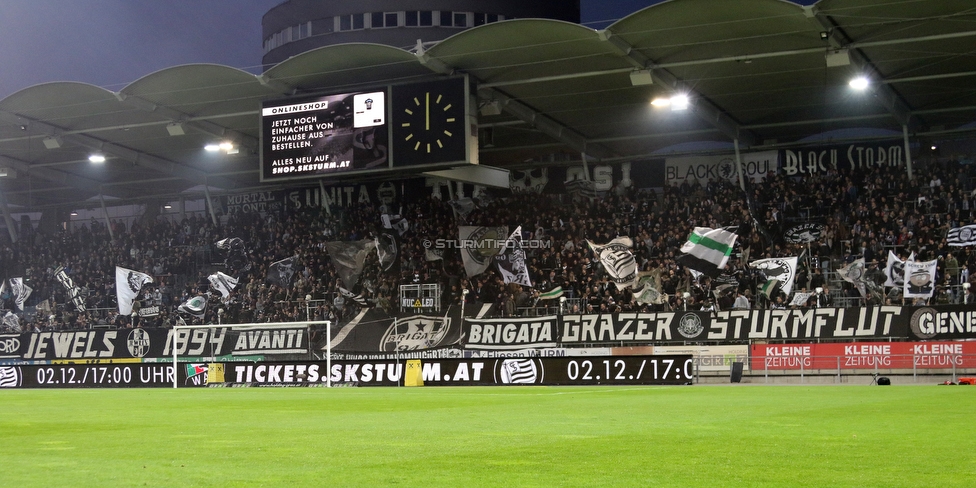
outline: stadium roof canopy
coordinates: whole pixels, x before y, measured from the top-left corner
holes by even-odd
[[[259,75],[224,66],[201,64],[175,66],[147,75],[117,93],[83,83],[60,82],[31,86],[0,101],[0,165],[8,174],[0,179],[0,190],[12,210],[92,206],[101,198],[134,202],[172,199],[202,191],[231,192],[268,188],[258,181],[260,102],[297,94],[334,92],[466,72],[477,87],[480,128],[491,128],[491,139],[482,142],[481,164],[510,168],[581,159],[582,155],[604,161],[624,161],[698,148],[771,148],[855,137],[901,137],[905,129],[913,140],[976,138],[976,5],[970,0],[824,0],[806,7],[780,0],[672,0],[640,10],[600,31],[561,21],[522,19],[493,23],[461,32],[420,53],[377,44],[348,44],[325,47],[293,57]],[[688,110],[652,107],[650,100],[682,93],[691,97]],[[205,145],[221,139],[235,140],[241,151],[217,157],[202,150]],[[866,75],[872,83],[865,92],[852,91],[847,82],[856,75]],[[96,150],[108,158],[102,165],[91,164],[87,157]]]

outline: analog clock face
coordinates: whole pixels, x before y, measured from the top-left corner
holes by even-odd
[[[465,93],[463,79],[451,79],[399,87],[395,87],[393,115],[395,149],[394,162],[395,166],[430,164],[444,162],[461,161],[465,160],[464,109]]]
[[[450,131],[457,120],[457,109],[443,93],[426,91],[421,96],[412,98],[413,107],[408,106],[403,108],[405,121],[400,125],[410,131],[403,138],[408,144],[413,144],[413,150],[425,152],[429,154],[434,150],[444,149],[444,142],[458,135]]]

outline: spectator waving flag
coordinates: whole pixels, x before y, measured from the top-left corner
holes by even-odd
[[[117,299],[120,315],[131,315],[132,311],[133,303],[146,283],[153,283],[152,277],[148,274],[116,266],[116,281]]]
[[[764,296],[768,299],[772,299],[773,295],[777,290],[781,282],[777,279],[768,279],[761,287],[759,293]]]
[[[504,242],[505,237],[509,235],[507,226],[499,227],[469,226],[458,226],[459,240],[465,244],[460,250],[463,264],[466,274],[470,278],[485,272],[490,265],[492,258],[499,253]]]
[[[689,268],[713,277],[717,277],[725,267],[737,238],[737,234],[721,229],[713,229],[705,227],[695,227],[688,240],[680,249],[683,254],[676,259],[679,263]]]
[[[326,242],[325,246],[339,275],[342,282],[347,288],[354,288],[357,284],[362,273],[367,255],[376,245],[376,241],[369,239],[365,239],[357,241],[336,241]]]
[[[180,312],[189,314],[199,318],[204,318],[208,304],[207,296],[199,295],[201,296],[196,296],[189,299],[176,309]]]
[[[298,256],[293,256],[273,263],[268,267],[268,271],[265,280],[280,287],[285,288],[289,287],[295,272],[295,263]]]
[[[562,297],[564,293],[563,289],[560,285],[550,290],[539,295],[539,300],[543,300],[554,299]]]
[[[948,231],[946,238],[947,245],[952,246],[967,246],[976,244],[976,224],[969,225],[957,228],[953,228]]]
[[[531,281],[526,263],[526,257],[525,252],[522,247],[522,227],[518,226],[505,242],[504,250],[495,257],[495,261],[505,283],[515,283],[526,286],[532,286]]]
[[[889,250],[887,262],[885,270],[886,280],[883,286],[902,288],[905,281],[905,267],[906,261],[901,259],[891,251]],[[907,260],[907,262],[914,261],[915,257],[915,253],[913,251]]]
[[[608,274],[620,289],[628,287],[636,287],[638,283],[638,264],[632,252],[633,242],[629,236],[616,238],[605,244],[596,244],[591,241],[587,240],[589,247],[599,258],[601,263]]]
[[[251,264],[248,258],[247,253],[243,239],[236,237],[232,237],[218,240],[214,245],[226,255],[225,262],[226,269],[230,272],[236,274],[250,269]]]
[[[212,287],[221,294],[221,299],[226,302],[230,296],[231,292],[238,285],[238,279],[218,271],[208,277],[211,287]]]
[[[10,294],[10,298],[14,301],[15,305],[18,310],[23,311],[25,302],[32,292],[32,288],[23,283],[23,277],[6,279],[0,287],[0,295]]]
[[[863,298],[867,296],[865,281],[865,262],[863,257],[852,262],[837,270],[838,273],[842,279],[854,285]]]
[[[778,280],[784,293],[788,295],[792,292],[794,284],[798,262],[798,257],[788,257],[784,258],[770,258],[758,260],[749,263],[750,267],[762,271],[768,280]]]
[[[360,294],[356,294],[342,287],[339,287],[339,291],[341,295],[347,299],[352,301],[358,305],[362,307],[367,307],[368,303],[367,299]]]

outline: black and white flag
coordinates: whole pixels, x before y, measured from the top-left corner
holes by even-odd
[[[616,238],[605,244],[597,244],[587,239],[589,247],[599,259],[607,273],[620,289],[628,287],[636,287],[638,283],[638,265],[632,251],[633,243],[631,237],[625,236]]]
[[[514,283],[526,286],[532,286],[531,280],[527,269],[525,252],[522,246],[522,227],[518,226],[505,242],[503,249],[495,258],[496,264],[505,284]]]
[[[215,244],[225,255],[225,265],[227,270],[235,275],[248,270],[251,266],[247,253],[243,239],[236,237],[232,237],[219,240]]]
[[[10,331],[18,333],[22,331],[19,317],[15,314],[8,310],[2,318],[2,325]]]
[[[296,271],[296,266],[297,256],[293,256],[272,263],[268,268],[267,274],[265,278],[266,281],[283,288],[288,288],[291,284],[294,275]]]
[[[948,231],[946,238],[947,245],[952,246],[967,246],[976,244],[976,224],[969,225],[957,228],[953,228]]]
[[[339,275],[342,282],[347,288],[354,288],[357,284],[362,273],[367,255],[375,247],[376,241],[369,239],[357,241],[336,241],[326,242],[325,246]]]
[[[0,294],[5,296],[9,293],[10,297],[14,302],[17,309],[23,311],[25,302],[32,292],[32,288],[23,283],[23,277],[6,279],[0,287]]]
[[[774,279],[779,280],[781,288],[787,296],[792,292],[797,272],[798,257],[786,257],[784,258],[770,258],[758,260],[749,263],[750,267],[762,271],[768,280]]]
[[[886,279],[884,286],[899,288],[903,288],[905,281],[905,267],[906,261],[902,260],[891,251],[889,251],[885,271]],[[912,252],[907,260],[908,261],[914,261],[916,253]]]
[[[409,228],[409,221],[399,215],[382,214],[381,217],[383,228],[387,229],[396,230],[398,234],[402,236]]]
[[[399,262],[399,248],[396,236],[389,232],[384,231],[374,238],[374,242],[380,267],[384,271],[388,271],[394,268]]]
[[[68,275],[64,267],[58,267],[55,272],[55,277],[65,288],[69,297],[77,311],[82,312],[86,310],[85,302],[80,289]]]
[[[339,287],[339,291],[342,296],[347,299],[355,303],[361,307],[368,307],[368,303],[367,299],[360,294],[356,294],[342,287]]]
[[[153,283],[152,277],[145,273],[116,266],[116,285],[118,306],[120,315],[131,315],[133,303],[136,299],[146,283]]]
[[[576,179],[564,182],[566,193],[576,200],[581,200],[583,199],[592,200],[597,197],[597,193],[595,189],[595,184],[593,181],[580,179]]]
[[[823,223],[802,223],[794,226],[788,229],[783,236],[785,241],[791,243],[811,243],[819,240],[826,227]]]
[[[206,296],[200,295],[201,296],[196,296],[189,299],[176,309],[180,312],[192,315],[198,318],[204,318],[208,304],[208,300]]]
[[[459,226],[459,240],[462,245],[460,251],[464,268],[468,278],[476,276],[486,271],[490,265],[492,258],[500,252],[508,234],[508,227]]]
[[[238,283],[238,278],[232,277],[219,271],[207,277],[212,288],[221,294],[221,299],[226,302],[229,298],[231,293],[236,287]]]
[[[837,270],[838,273],[842,279],[854,285],[858,290],[862,297],[867,297],[867,291],[865,282],[866,278],[865,262],[863,257],[852,262]]]
[[[467,216],[476,208],[475,202],[470,198],[458,198],[460,199],[449,201],[448,203],[454,212],[456,217],[463,221],[466,220]]]

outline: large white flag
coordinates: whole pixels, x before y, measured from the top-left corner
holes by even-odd
[[[906,261],[902,260],[890,250],[889,251],[885,270],[886,278],[885,286],[900,288],[904,286],[906,274],[905,273],[905,265]],[[907,261],[914,261],[915,253],[912,252]]]
[[[911,261],[906,262],[904,270],[905,274],[905,278],[903,288],[903,296],[906,298],[929,298],[933,296],[935,285],[935,281],[937,264],[937,260],[932,260],[923,262]]]
[[[132,314],[132,307],[133,303],[143,288],[144,284],[153,282],[152,277],[148,274],[116,266],[116,278],[117,300],[120,314],[128,316]]]
[[[221,294],[221,299],[226,302],[229,297],[231,292],[238,285],[238,279],[218,271],[207,277],[212,287]]]
[[[459,239],[461,246],[460,252],[467,277],[471,278],[485,272],[489,266],[493,257],[501,251],[508,233],[508,227],[459,226]]]
[[[785,258],[770,258],[758,260],[749,263],[750,267],[761,270],[765,275],[767,280],[778,280],[782,290],[788,297],[792,291],[795,280],[798,261],[798,257],[787,257]]]

